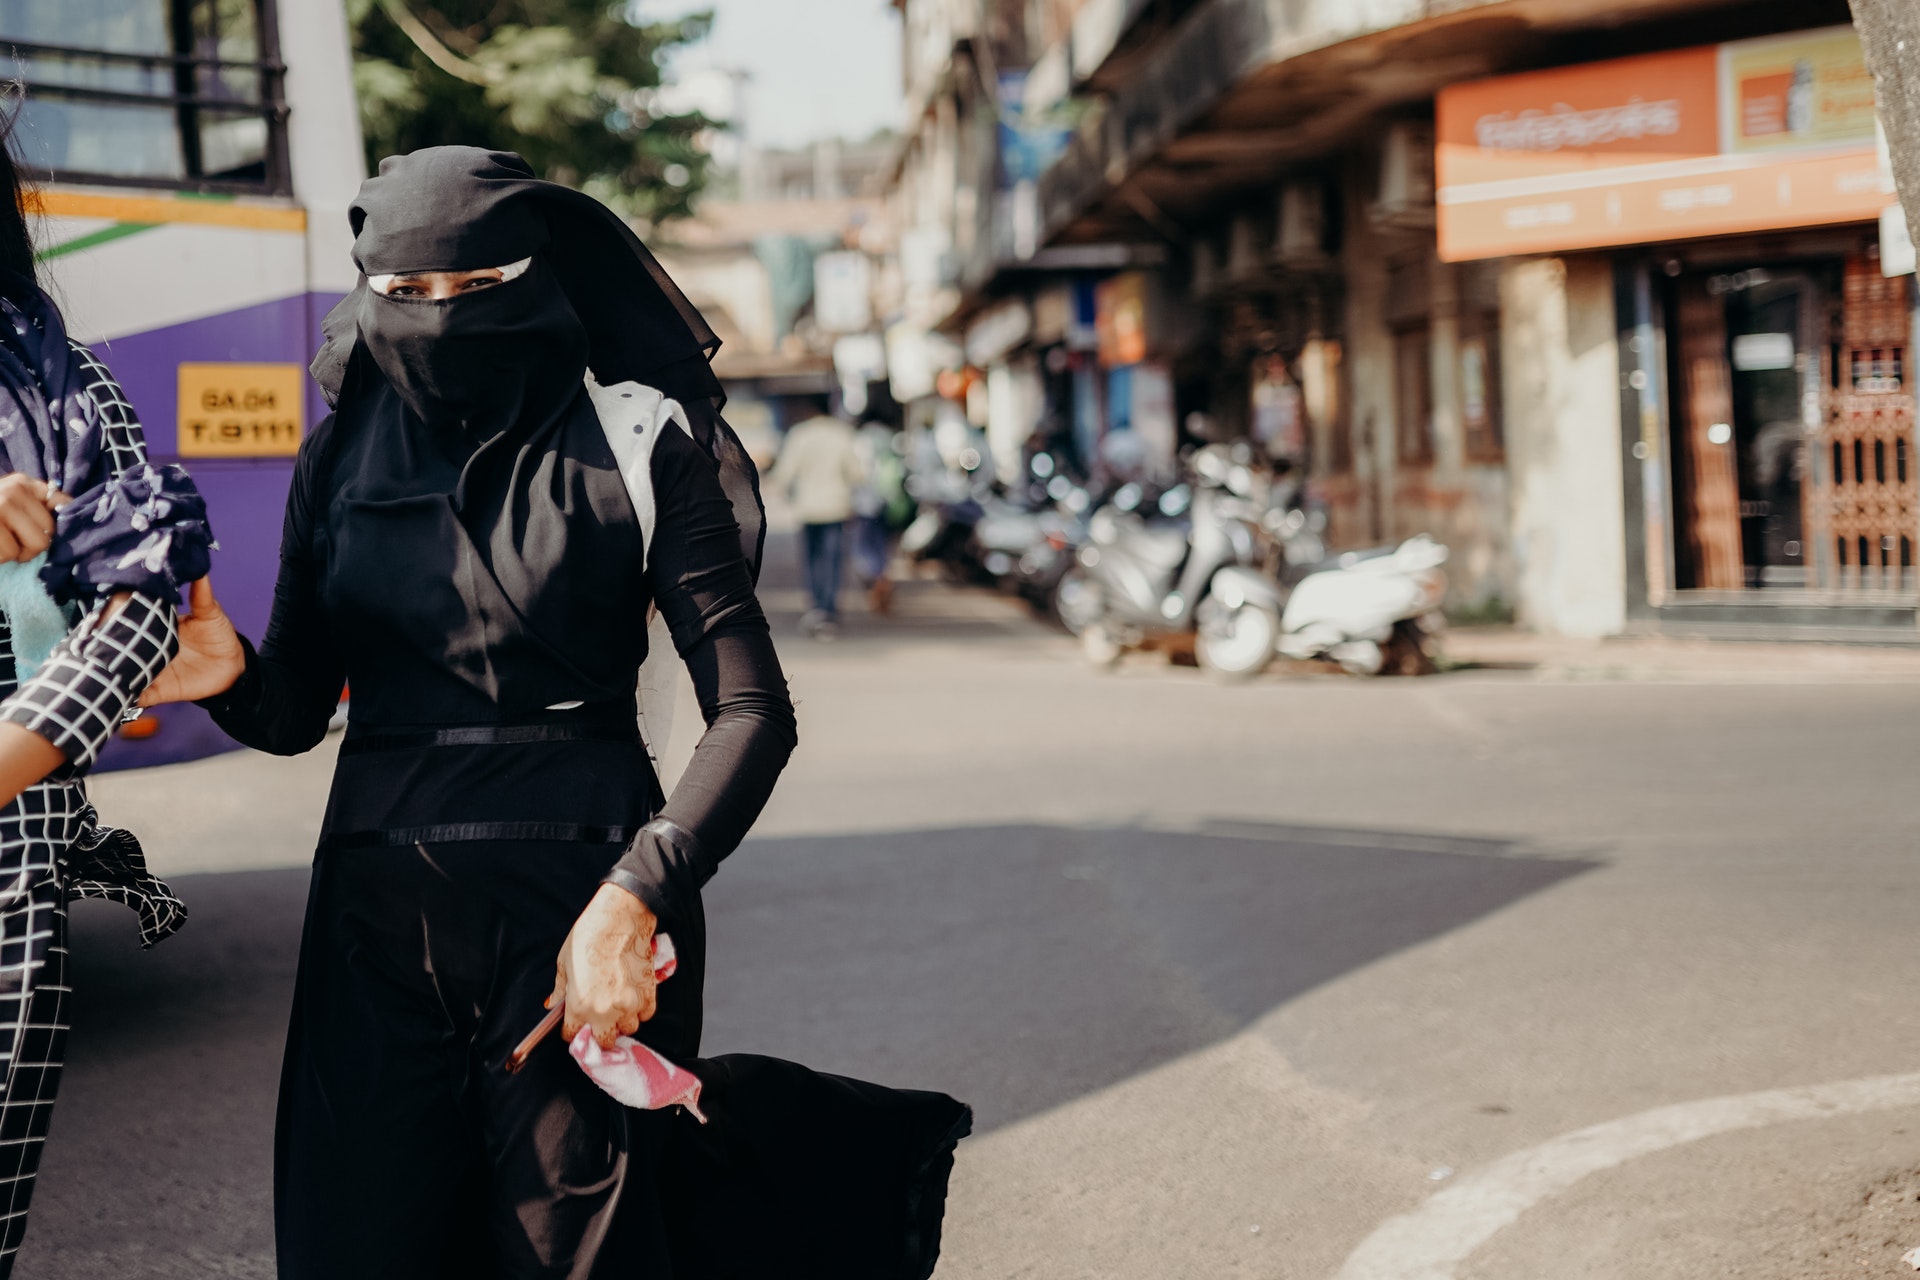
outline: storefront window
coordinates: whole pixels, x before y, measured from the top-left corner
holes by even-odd
[[[1349,416],[1343,415],[1333,421],[1330,428],[1329,471],[1334,474],[1344,475],[1353,471],[1356,451],[1353,425]]]
[[[1276,354],[1256,358],[1252,367],[1251,390],[1250,434],[1271,458],[1286,460],[1295,465],[1305,465],[1308,452],[1308,427],[1303,396],[1284,359]]]
[[[227,189],[284,190],[284,107],[279,103],[281,70],[273,56],[265,0],[0,0],[0,40],[27,89],[13,137],[24,161],[61,179]]]
[[[1679,587],[1709,590],[1813,589],[1905,593],[1915,590],[1915,543],[1920,530],[1915,498],[1912,402],[1905,371],[1912,310],[1905,279],[1886,280],[1863,252],[1843,262],[1783,264],[1684,274],[1673,281],[1668,326],[1672,356],[1675,565]]]
[[[1500,412],[1501,395],[1498,365],[1498,315],[1470,311],[1461,315],[1460,327],[1458,387],[1466,457],[1471,463],[1498,464],[1504,458],[1504,440]]]

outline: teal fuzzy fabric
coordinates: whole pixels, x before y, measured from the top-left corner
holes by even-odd
[[[23,682],[35,674],[70,630],[69,619],[47,592],[40,578],[40,569],[46,563],[47,555],[43,553],[30,561],[0,563],[0,614],[4,614],[11,632],[17,679]]]

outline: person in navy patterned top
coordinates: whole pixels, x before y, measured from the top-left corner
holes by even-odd
[[[11,158],[0,145],[0,306],[15,329],[0,336],[6,369],[16,380],[0,383],[0,568],[10,572],[0,606],[0,1280],[12,1275],[61,1071],[67,1026],[66,908],[73,895],[118,900],[139,912],[142,943],[149,947],[184,923],[185,907],[147,871],[138,844],[124,832],[100,826],[82,779],[122,720],[138,714],[137,697],[178,650],[174,592],[163,587],[69,593],[63,614],[35,568],[49,555],[72,571],[110,573],[134,544],[153,551],[168,535],[164,513],[158,525],[126,503],[130,490],[161,478],[148,462],[141,427],[119,385],[88,349],[68,341],[53,306],[33,282],[34,260]],[[62,530],[60,512],[74,501],[61,487],[68,459],[90,476],[86,528]],[[25,613],[35,596],[65,634],[48,652],[32,652]],[[72,557],[72,548],[110,528],[109,505],[132,542]],[[53,430],[28,440],[28,419],[34,414]],[[171,472],[161,484],[192,486]],[[58,393],[48,385],[47,368],[57,371]]]

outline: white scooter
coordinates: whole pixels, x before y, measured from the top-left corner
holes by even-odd
[[[1335,556],[1307,572],[1291,587],[1248,566],[1227,566],[1214,573],[1208,597],[1196,612],[1198,658],[1205,667],[1226,679],[1246,678],[1262,670],[1275,654],[1297,660],[1328,658],[1355,675],[1374,675],[1386,670],[1420,675],[1435,669],[1428,647],[1441,624],[1439,610],[1447,590],[1447,547],[1422,533],[1389,551]],[[1300,513],[1275,513],[1270,530],[1285,542],[1289,530],[1284,526]]]

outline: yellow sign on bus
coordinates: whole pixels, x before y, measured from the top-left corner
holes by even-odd
[[[178,453],[187,457],[231,457],[290,456],[296,454],[304,432],[304,370],[299,364],[211,363],[182,363],[178,368]]]

